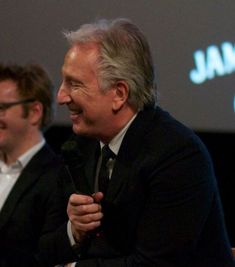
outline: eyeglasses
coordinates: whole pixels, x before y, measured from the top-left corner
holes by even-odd
[[[21,100],[13,102],[5,103],[0,103],[0,115],[4,115],[7,109],[8,109],[16,105],[24,104],[28,103],[33,102],[36,100],[34,99],[24,99],[26,100]]]

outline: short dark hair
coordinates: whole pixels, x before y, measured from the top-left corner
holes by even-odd
[[[46,71],[38,64],[30,64],[22,66],[16,64],[8,65],[4,65],[0,64],[0,81],[11,80],[16,83],[19,96],[23,99],[32,99],[40,102],[43,106],[43,113],[42,120],[40,125],[41,129],[45,129],[49,125],[52,120],[54,111],[54,87],[50,78]],[[27,105],[25,105],[26,113],[27,111]]]

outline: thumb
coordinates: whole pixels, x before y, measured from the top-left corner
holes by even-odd
[[[97,192],[92,195],[92,196],[94,200],[94,202],[98,203],[102,200],[104,196],[102,192]]]

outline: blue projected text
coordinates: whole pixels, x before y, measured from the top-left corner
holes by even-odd
[[[205,50],[207,51],[199,50],[195,51],[193,56],[195,64],[195,69],[191,70],[189,74],[189,77],[192,82],[196,84],[201,84],[207,80],[211,80],[217,76],[222,76],[230,74],[235,72],[235,47],[232,43],[228,42],[223,42],[220,48],[215,45],[211,45]]]

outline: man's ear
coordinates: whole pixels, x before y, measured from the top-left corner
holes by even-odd
[[[43,106],[41,102],[37,101],[36,101],[31,104],[30,105],[30,110],[29,114],[31,122],[34,125],[38,125],[40,126],[43,114]]]
[[[113,100],[113,106],[112,104],[113,111],[117,111],[121,109],[127,101],[128,100],[129,92],[129,88],[128,84],[124,81],[121,80],[121,81],[116,82],[115,86],[114,84],[114,90],[115,94]]]

